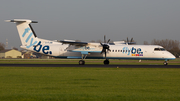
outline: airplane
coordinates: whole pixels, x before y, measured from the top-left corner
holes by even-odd
[[[31,23],[39,23],[36,21],[34,21],[26,19],[14,19],[12,20],[6,20],[6,22],[14,22],[16,25],[22,45],[20,47],[24,49],[28,50],[47,55],[52,56],[56,58],[65,58],[72,59],[76,58],[82,60],[79,60],[79,65],[84,65],[85,63],[85,59],[105,59],[103,64],[107,65],[110,63],[108,59],[127,59],[148,60],[165,60],[163,64],[168,65],[167,61],[176,59],[175,56],[166,50],[161,46],[157,45],[134,45],[134,42],[132,42],[132,38],[130,42],[118,41],[113,42],[115,43],[110,43],[110,38],[107,42],[105,36],[104,37],[104,43],[100,43],[80,42],[76,42],[73,40],[59,40],[61,41],[55,40],[49,40],[38,38],[36,34],[31,25]]]

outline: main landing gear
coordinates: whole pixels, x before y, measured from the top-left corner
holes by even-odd
[[[84,60],[80,60],[79,63],[79,65],[84,65],[85,63],[85,61]]]
[[[82,60],[79,61],[79,65],[84,65],[85,63],[84,59],[86,58],[88,54],[82,54],[81,58],[82,56]]]
[[[109,64],[109,60],[107,59],[105,60],[104,61],[104,65],[108,65]]]

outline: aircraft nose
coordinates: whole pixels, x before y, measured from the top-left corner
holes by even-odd
[[[170,59],[172,59],[172,60],[177,58],[172,54],[170,52]]]
[[[176,58],[173,54],[172,57],[173,59],[177,59]]]

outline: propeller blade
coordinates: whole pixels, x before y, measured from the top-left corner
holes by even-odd
[[[104,34],[104,43],[106,43],[106,36]]]
[[[127,38],[127,44],[129,41],[127,36]]]
[[[101,54],[104,52],[106,52],[106,49],[103,48],[101,52]]]
[[[133,38],[132,37],[130,42],[133,42]]]
[[[110,42],[110,38],[107,42],[108,44]]]

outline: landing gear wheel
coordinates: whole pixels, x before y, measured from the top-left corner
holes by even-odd
[[[163,64],[166,66],[167,64],[168,66],[168,62],[166,60]]]
[[[85,63],[85,61],[84,60],[80,60],[79,63],[79,65],[84,65]]]
[[[104,61],[104,65],[108,65],[109,64],[109,60],[107,59],[105,60]]]

